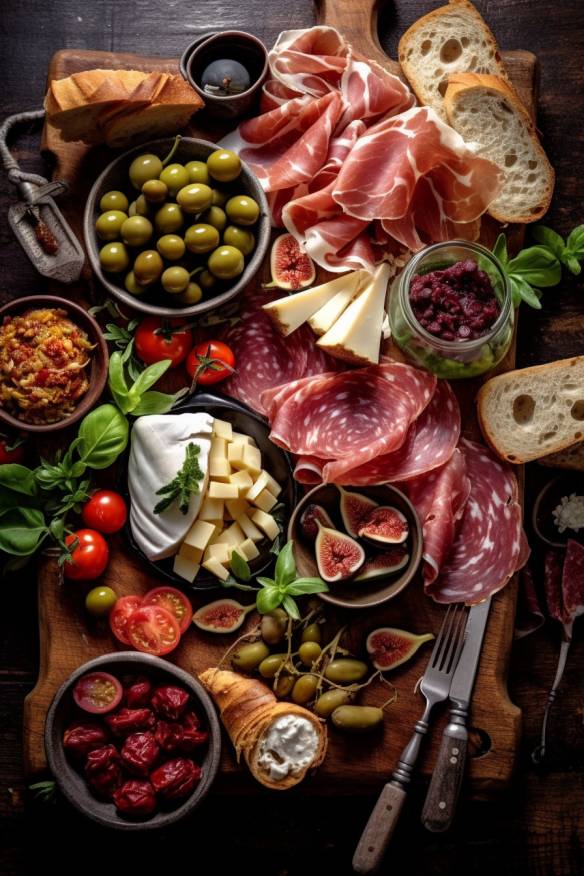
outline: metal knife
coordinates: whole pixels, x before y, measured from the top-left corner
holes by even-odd
[[[459,662],[452,680],[449,697],[451,705],[450,720],[443,733],[441,745],[424,805],[421,820],[425,827],[432,832],[446,831],[452,822],[464,773],[466,759],[468,735],[466,723],[485,630],[489,614],[491,599],[470,608],[465,641]]]

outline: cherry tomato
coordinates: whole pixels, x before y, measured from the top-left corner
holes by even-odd
[[[148,605],[137,608],[128,619],[126,627],[126,633],[131,645],[139,651],[160,656],[167,654],[177,646],[180,640],[180,630],[178,622],[170,612],[158,605]]]
[[[181,635],[187,630],[191,622],[193,611],[190,601],[186,595],[176,588],[169,586],[162,586],[149,591],[144,598],[142,604],[145,605],[160,605],[172,614],[178,622]]]
[[[106,541],[100,533],[90,529],[81,529],[76,532],[67,536],[64,543],[68,546],[78,539],[79,543],[72,553],[72,561],[64,562],[64,575],[71,580],[92,580],[100,576],[104,571],[107,565],[109,557],[109,551]]]
[[[102,533],[110,534],[116,532],[122,528],[127,518],[127,511],[125,501],[119,493],[109,490],[97,490],[82,509],[82,516],[86,525]]]
[[[202,385],[209,385],[222,381],[232,374],[235,366],[235,357],[232,351],[227,345],[220,341],[211,340],[203,342],[194,347],[189,354],[186,363],[186,369],[193,380]]]
[[[80,708],[91,714],[104,714],[114,710],[121,701],[123,692],[121,684],[117,678],[107,672],[95,671],[82,676],[76,684],[73,690],[73,699]]]
[[[4,438],[0,438],[0,464],[21,463],[24,457],[24,444],[22,443],[14,444],[11,440]]]
[[[171,368],[175,368],[185,359],[192,344],[192,335],[190,330],[179,328],[185,324],[181,319],[161,319],[157,317],[146,317],[139,325],[135,333],[135,344],[136,354],[147,365],[166,359],[171,359]]]
[[[140,597],[131,595],[119,598],[110,612],[109,619],[110,627],[115,637],[125,645],[129,645],[130,641],[126,634],[126,624],[131,614],[140,606],[142,601]]]

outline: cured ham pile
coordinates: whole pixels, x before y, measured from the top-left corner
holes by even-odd
[[[475,240],[479,229],[478,220],[501,189],[501,175],[494,164],[471,153],[458,133],[441,121],[433,109],[414,107],[414,98],[408,87],[392,74],[357,57],[336,29],[322,26],[282,33],[269,56],[272,77],[264,87],[261,116],[245,121],[222,144],[236,150],[253,169],[270,198],[273,224],[284,225],[318,264],[334,272],[363,268],[371,271],[376,262],[398,256],[403,248],[417,250],[426,242],[462,237]]]

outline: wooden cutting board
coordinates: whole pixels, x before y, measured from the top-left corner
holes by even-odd
[[[43,738],[45,715],[56,689],[78,665],[96,656],[119,648],[105,624],[90,620],[82,607],[86,586],[62,580],[55,558],[45,554],[40,561],[38,587],[40,639],[40,669],[37,685],[26,699],[24,715],[24,757],[27,776],[32,780],[47,771]],[[506,677],[513,632],[517,589],[514,581],[493,599],[473,700],[471,756],[468,771],[472,795],[483,796],[504,788],[512,774],[521,727],[521,713],[507,695]],[[388,676],[398,692],[397,702],[389,707],[382,734],[350,739],[331,731],[328,756],[315,776],[304,782],[303,792],[334,794],[362,792],[379,788],[388,776],[422,709],[422,698],[414,692],[429,655],[429,646],[423,647],[412,661]],[[46,125],[42,145],[55,158],[55,175],[66,178],[72,187],[69,198],[61,200],[61,208],[81,238],[81,223],[85,196],[98,173],[113,158],[110,150],[64,143],[56,130]],[[418,632],[438,631],[444,610],[426,597],[419,580],[389,605],[365,614],[334,615],[327,611],[332,626],[351,621],[351,640],[359,642],[368,631],[384,624]],[[399,74],[399,67],[385,55],[377,39],[377,0],[319,0],[318,21],[337,27],[361,54]],[[49,69],[49,80],[62,78],[79,71],[96,67],[178,71],[177,60],[87,51],[64,50],[53,56]],[[120,595],[142,593],[159,583],[143,562],[132,554],[120,535],[110,538],[111,560],[103,580]],[[206,634],[192,629],[169,659],[195,674],[217,663],[233,638]],[[507,52],[503,57],[516,87],[533,114],[535,105],[536,58],[528,52]],[[250,791],[259,787],[235,762],[229,742],[225,743],[218,789]],[[478,383],[464,380],[456,385],[463,413],[464,433],[469,437],[480,437],[473,405]],[[429,777],[447,715],[443,713],[426,747],[421,764],[422,777]],[[222,132],[201,113],[195,116],[189,134],[215,140]],[[93,297],[93,284],[87,268],[83,283],[67,291],[74,299],[87,301]],[[369,687],[362,700],[370,704],[380,704],[389,698],[388,687],[378,683]],[[485,223],[482,239],[491,243],[499,229],[493,222]],[[522,228],[509,228],[508,233],[516,245],[522,240]],[[514,349],[501,366],[501,371],[514,367]],[[266,264],[258,282],[269,276]],[[204,600],[194,597],[196,607]]]

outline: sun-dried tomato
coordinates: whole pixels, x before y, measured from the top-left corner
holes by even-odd
[[[75,722],[65,730],[63,738],[63,747],[72,754],[78,757],[83,757],[89,754],[93,750],[101,747],[108,742],[108,734],[105,728],[101,725],[94,722]]]
[[[127,737],[120,752],[122,761],[129,772],[142,776],[148,775],[158,757],[160,749],[153,732],[142,732],[134,733]]]
[[[143,676],[139,676],[130,684],[125,689],[125,703],[128,708],[136,708],[145,707],[149,705],[151,691],[152,685],[149,679]]]
[[[114,745],[110,744],[94,750],[88,754],[85,769],[85,773],[88,783],[99,797],[111,798],[116,789],[122,784],[123,780],[119,754]]]
[[[157,742],[162,749],[167,752],[172,752],[178,749],[184,737],[184,727],[179,723],[160,720],[156,723],[155,736]]]
[[[201,768],[189,759],[180,757],[167,761],[150,774],[150,780],[155,790],[163,799],[170,801],[183,798],[189,795],[198,782],[201,776]]]
[[[126,815],[136,817],[143,817],[150,816],[156,811],[156,799],[154,790],[150,782],[145,780],[128,780],[120,788],[116,790],[113,796],[114,803],[119,811]]]
[[[156,720],[152,711],[147,708],[131,709],[127,708],[123,708],[113,714],[104,716],[104,720],[107,724],[115,736],[122,737],[138,731],[151,729],[154,725]]]
[[[197,730],[201,728],[201,722],[197,714],[192,710],[187,710],[184,714],[181,720],[183,726],[192,729]]]
[[[209,734],[205,731],[196,730],[190,727],[186,727],[179,745],[179,750],[184,753],[191,753],[205,744],[208,740]]]
[[[190,698],[189,694],[182,688],[172,685],[166,685],[156,689],[151,699],[151,704],[156,713],[167,720],[173,721],[177,721],[185,710]]]

